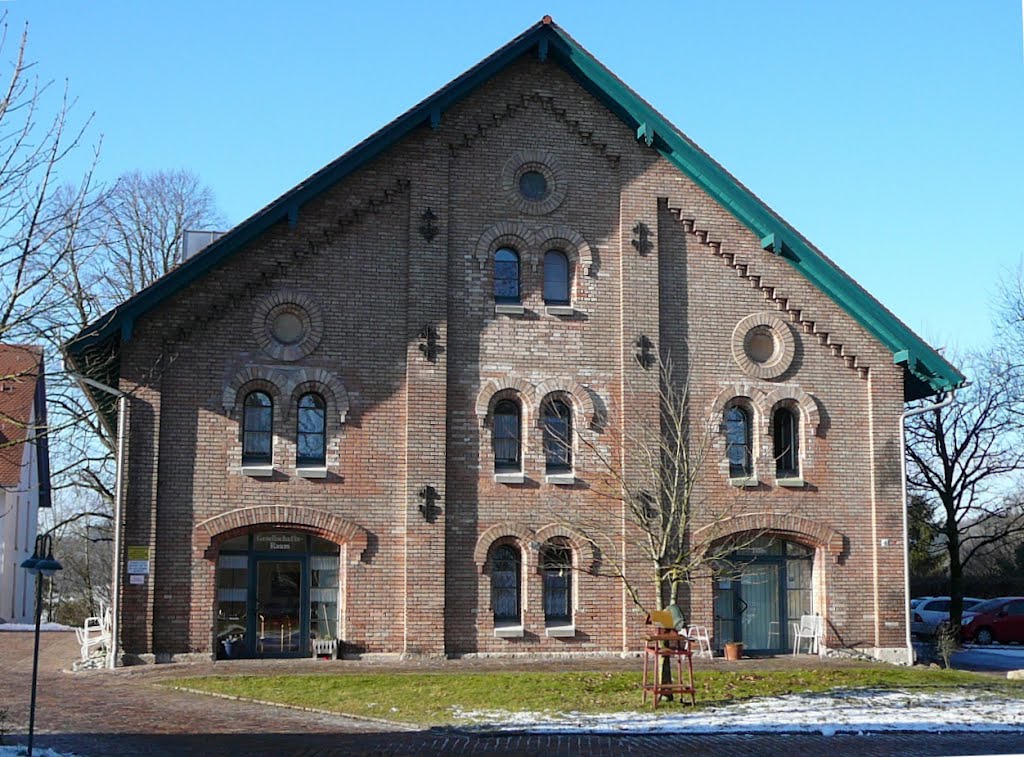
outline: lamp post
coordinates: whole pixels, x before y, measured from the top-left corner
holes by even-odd
[[[62,570],[62,565],[53,557],[52,546],[52,538],[48,533],[36,537],[35,548],[32,556],[22,562],[21,567],[25,569],[36,578],[35,630],[29,730],[28,757],[32,757],[33,751],[39,651],[42,606],[42,576],[51,577],[58,571]]]

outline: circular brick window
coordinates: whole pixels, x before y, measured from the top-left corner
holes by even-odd
[[[544,199],[548,192],[548,185],[547,180],[542,172],[535,170],[527,170],[520,175],[519,180],[519,188],[520,192],[526,200],[536,201]]]
[[[562,167],[554,154],[543,150],[519,150],[512,154],[501,169],[501,184],[506,195],[515,208],[526,214],[539,215],[547,214],[558,208],[565,198],[567,190],[567,184]]]
[[[779,317],[770,313],[758,313],[743,318],[734,329],[732,337],[732,349],[734,360],[745,374],[762,379],[772,379],[782,375],[790,368],[795,352],[795,338],[789,326]]]
[[[306,331],[306,327],[301,316],[297,313],[286,310],[277,314],[270,324],[271,336],[278,342],[284,345],[291,345],[300,342]]]
[[[778,345],[772,330],[765,326],[758,326],[748,331],[744,338],[744,352],[751,361],[759,365],[769,364],[775,356],[778,350]]]
[[[261,349],[274,358],[286,361],[295,361],[311,353],[318,345],[323,333],[322,317],[319,306],[307,295],[290,291],[280,291],[267,296],[257,305],[252,324],[253,334]]]

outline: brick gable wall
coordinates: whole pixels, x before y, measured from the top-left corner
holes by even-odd
[[[422,653],[617,651],[637,648],[643,618],[612,578],[575,573],[575,637],[554,639],[545,633],[536,535],[571,537],[567,525],[582,519],[612,535],[621,533],[621,514],[593,491],[604,471],[592,448],[622,461],[627,476],[642,473],[636,451],[617,448],[626,423],[657,422],[657,395],[640,387],[645,373],[633,358],[638,336],[691,370],[694,406],[712,413],[723,390],[745,382],[768,395],[776,387],[794,387],[813,397],[820,414],[819,431],[805,442],[804,488],[777,487],[768,447],[761,452],[761,487],[737,490],[714,459],[698,494],[713,509],[746,513],[745,527],[780,529],[786,515],[798,516],[840,535],[839,555],[817,543],[818,609],[829,617],[830,643],[894,649],[904,644],[898,435],[903,380],[889,353],[691,182],[646,147],[556,66],[524,58],[443,115],[439,129],[424,128],[300,210],[295,226],[283,223],[138,323],[123,358],[122,387],[138,388],[131,410],[126,542],[154,548],[153,573],[144,586],[125,586],[125,649],[135,652],[209,651],[212,643],[215,586],[210,533],[196,525],[239,508],[299,507],[322,511],[366,530],[367,548],[345,568],[342,635],[355,651]],[[257,479],[240,473],[239,412],[225,407],[225,387],[252,366],[298,386],[301,371],[327,371],[344,387],[350,405],[344,419],[329,411],[328,477],[309,480],[294,475],[295,416],[289,395],[275,399],[275,476]],[[287,288],[319,303],[324,331],[317,348],[297,362],[282,362],[260,351],[252,316],[261,297]],[[746,377],[732,358],[732,331],[741,318],[764,310],[780,315],[795,333],[794,359],[787,373],[771,381]],[[599,422],[577,417],[576,485],[546,483],[538,413],[549,392],[561,392]],[[523,396],[524,483],[495,482],[485,392],[499,386]],[[523,553],[523,637],[494,636],[487,554],[510,537]],[[509,183],[509,159],[518,151],[551,163],[561,202],[555,208],[526,208]],[[511,243],[521,252],[524,314],[496,314],[492,293],[493,249]],[[548,246],[564,250],[574,265],[573,316],[550,315],[544,309],[542,257]],[[710,579],[695,584],[687,598],[690,618],[712,627]],[[440,496],[432,520],[422,516],[420,492],[430,485]],[[431,327],[439,349],[431,362],[420,349],[422,329]],[[627,545],[630,572],[642,581],[643,565]],[[634,231],[639,221],[649,231],[646,246]],[[433,234],[420,233],[429,207]]]

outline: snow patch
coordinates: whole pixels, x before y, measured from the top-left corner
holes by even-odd
[[[14,745],[12,746],[0,746],[0,757],[21,757],[27,754],[27,747],[23,745]],[[60,753],[50,749],[41,749],[36,746],[33,750],[33,755],[40,757],[78,757],[72,753]]]
[[[34,632],[35,628],[35,624],[25,624],[5,623],[0,625],[0,632],[9,631],[15,631],[19,632],[30,631]],[[40,625],[40,631],[70,631],[75,630],[73,627],[53,622],[45,622]],[[5,755],[1,751],[0,755]]]
[[[464,710],[456,708],[452,714],[463,723],[473,729],[543,733],[785,733],[816,732],[829,737],[838,733],[867,733],[889,731],[1024,731],[1024,700],[969,690],[921,693],[904,690],[858,690],[819,694],[806,694],[758,699],[698,710],[680,710],[678,704],[666,704],[657,712],[625,712],[601,714]]]

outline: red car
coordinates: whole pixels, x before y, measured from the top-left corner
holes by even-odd
[[[986,601],[964,612],[962,620],[962,636],[964,641],[975,641],[979,644],[984,645],[994,642],[1000,643],[1017,642],[1024,643],[1024,597],[1003,597]]]

